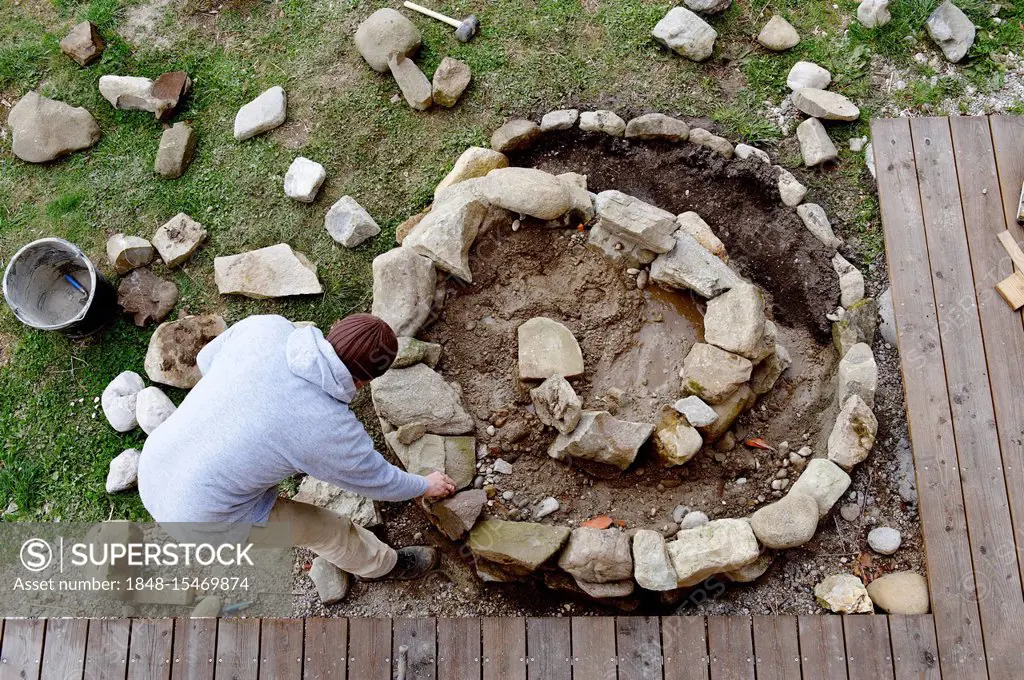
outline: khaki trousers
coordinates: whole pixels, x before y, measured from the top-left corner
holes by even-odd
[[[268,519],[268,524],[289,524],[293,546],[307,548],[346,572],[365,578],[375,578],[385,575],[395,567],[397,556],[395,550],[379,539],[371,532],[353,523],[349,518],[313,505],[280,498],[275,502]]]

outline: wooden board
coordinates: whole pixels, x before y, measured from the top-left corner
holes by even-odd
[[[457,619],[445,618],[437,620],[437,662],[438,680],[479,680],[481,676],[481,634],[479,619],[461,618]]]
[[[991,135],[996,155],[999,179],[1006,226],[1020,240],[1020,233],[1014,230],[1022,185],[1024,179],[1024,117],[1014,116],[991,116],[989,120],[991,128]]]
[[[40,677],[45,625],[45,621],[41,619],[7,619],[4,623],[3,636],[0,646],[0,680],[26,680]]]
[[[484,680],[525,680],[527,676],[526,671],[526,641],[525,620],[517,618],[483,618],[481,622],[482,656],[482,676]]]
[[[304,628],[302,619],[265,619],[262,623],[260,636],[260,654],[259,677],[266,680],[283,679],[297,679],[302,677],[303,661]]]
[[[890,637],[894,670],[896,680],[940,680],[939,656],[936,641],[934,623],[931,614],[917,616],[889,616]]]
[[[1020,272],[1015,272],[996,284],[996,290],[1000,295],[1010,306],[1011,310],[1016,311],[1024,307],[1024,273]]]
[[[758,680],[789,680],[800,677],[801,671],[797,616],[755,616],[752,623],[753,637]]]
[[[383,618],[349,618],[349,652],[348,675],[354,680],[391,680],[391,620]]]
[[[571,624],[570,618],[527,618],[528,679],[533,680],[572,680]]]
[[[304,631],[304,649],[303,680],[347,680],[348,623],[346,619],[328,618],[310,618],[305,620]]]
[[[82,677],[84,672],[85,652],[89,619],[56,618],[47,620],[45,634],[45,646],[42,659],[42,678],[71,678]]]
[[[406,647],[406,680],[436,680],[436,621],[432,618],[395,618],[393,622],[393,632],[392,655],[394,668],[398,668],[401,647]]]
[[[84,677],[94,680],[123,680],[126,676],[131,622],[127,619],[95,619],[90,621],[87,637],[85,669]]]
[[[798,619],[799,642],[803,677],[818,680],[848,680],[842,617],[832,615],[800,615]]]
[[[573,678],[599,680],[616,680],[617,673],[615,620],[611,617],[573,617],[571,621],[571,640],[573,660]]]
[[[167,680],[171,675],[174,619],[134,619],[131,624],[128,664],[128,680]]]
[[[216,675],[217,680],[257,680],[258,676],[260,649],[260,631],[261,621],[256,619],[226,618],[218,620]]]
[[[707,620],[707,630],[710,659],[711,680],[755,680],[755,663],[750,618],[743,616],[709,616]]]
[[[879,615],[854,615],[844,617],[843,623],[849,680],[890,680],[894,678],[887,617]]]
[[[616,636],[619,661],[619,680],[659,680],[663,677],[662,668],[662,653],[660,643],[659,619],[655,617],[631,616],[627,617],[616,617]]]
[[[1003,472],[992,397],[971,268],[963,266],[968,246],[950,125],[946,118],[911,119],[911,127],[917,164],[927,242],[953,426],[972,555],[989,672],[993,677],[1009,677],[1024,664],[1024,647],[1010,621],[1024,621],[1024,603],[1015,551],[1009,549],[1001,559],[990,559],[1013,532]],[[964,182],[975,183],[979,177],[965,177]],[[970,191],[981,191],[982,186],[971,186]]]
[[[662,618],[662,651],[664,659],[664,680],[709,680],[710,674],[706,625],[704,616],[674,616]]]
[[[998,233],[998,238],[1004,249],[1014,264],[1015,268],[1024,272],[1024,253],[1009,230]]]
[[[986,677],[979,612],[973,589],[964,592],[965,575],[971,574],[973,569],[949,405],[931,274],[924,253],[928,253],[909,120],[887,119],[872,122],[881,213],[886,239],[886,247],[904,383],[908,421],[914,457],[923,534],[929,563],[928,582],[937,628],[943,672],[951,678],[973,679]]]
[[[212,618],[195,619],[187,618],[177,618],[174,623],[173,657],[172,662],[172,677],[176,680],[210,680],[214,677],[217,628],[217,620]]]

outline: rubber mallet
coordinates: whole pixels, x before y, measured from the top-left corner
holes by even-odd
[[[466,43],[470,41],[477,33],[480,27],[480,23],[477,17],[472,14],[465,18],[461,22],[445,15],[434,11],[415,3],[407,1],[403,3],[405,7],[445,23],[455,28],[455,36],[458,41]]]

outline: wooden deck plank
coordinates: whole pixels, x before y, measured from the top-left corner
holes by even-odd
[[[531,617],[526,620],[528,660],[527,668],[529,680],[572,680],[571,619],[554,617]]]
[[[391,680],[391,620],[386,618],[349,618],[349,651],[348,674],[354,680]]]
[[[55,618],[46,621],[45,642],[42,659],[42,678],[82,678],[84,671],[85,653],[89,619]]]
[[[711,680],[755,680],[755,663],[750,618],[745,616],[710,616],[707,620],[707,629],[711,676]]]
[[[978,600],[990,676],[1009,677],[1024,664],[1024,648],[1019,641],[1019,633],[1009,622],[1024,620],[1024,603],[1015,551],[1009,550],[997,560],[992,558],[1013,532],[995,422],[995,417],[971,267],[965,264],[965,256],[969,253],[949,120],[945,118],[912,118],[911,124],[932,276],[959,469],[971,548],[976,586],[967,590],[982,593]]]
[[[128,671],[128,680],[167,680],[171,674],[174,619],[136,619],[132,621],[129,644]],[[48,640],[47,646],[51,645],[53,640]],[[48,638],[50,627],[48,625]]]
[[[526,656],[527,652],[525,620],[518,618],[497,618],[490,617],[481,619],[482,658],[482,680],[526,680]]]
[[[40,677],[45,629],[45,619],[5,619],[3,630],[3,637],[0,641],[0,680],[24,680]]]
[[[303,661],[304,628],[302,619],[266,619],[262,622],[260,636],[260,656],[259,677],[266,680],[283,679],[297,679],[302,677]]]
[[[259,671],[260,641],[261,619],[226,618],[218,620],[216,665],[215,676],[218,680],[257,680]]]
[[[573,617],[571,621],[571,638],[573,661],[573,677],[586,680],[616,680],[617,673],[615,620],[611,617]]]
[[[879,615],[855,615],[845,617],[843,622],[847,659],[847,665],[849,680],[893,680],[894,674],[887,617]]]
[[[348,623],[347,619],[331,618],[311,618],[304,621],[304,649],[303,680],[347,680],[348,633]]]
[[[393,642],[392,656],[396,674],[400,663],[402,647],[406,648],[405,657],[406,679],[411,680],[436,680],[436,621],[432,618],[395,618],[393,622]]]
[[[659,680],[663,679],[660,623],[658,617],[629,616],[627,617],[616,617],[616,643],[619,662],[619,680]]]
[[[1022,183],[1024,183],[1024,123],[1024,117],[1016,116],[991,116],[989,120],[996,157],[1006,226],[1020,243],[1021,235],[1016,219]]]
[[[481,632],[479,619],[472,618],[446,618],[437,620],[437,652],[438,680],[481,680]]]
[[[758,680],[795,680],[801,677],[801,668],[797,616],[754,616],[752,622],[753,638]]]
[[[842,620],[840,616],[820,615],[800,615],[798,619],[799,643],[801,654],[801,665],[803,677],[807,679],[820,680],[848,680],[847,668]]]
[[[708,650],[706,622],[704,616],[673,616],[662,618],[662,651],[664,659],[664,680],[710,680],[710,660]]]
[[[126,677],[131,623],[129,619],[92,619],[88,628],[84,677],[94,680],[122,680]]]
[[[211,680],[214,676],[216,656],[217,621],[213,618],[177,618],[174,623],[172,674],[173,680]]]
[[[929,614],[913,616],[888,616],[895,680],[940,680],[941,677],[933,616]]]
[[[928,581],[941,654],[942,671],[950,678],[976,679],[986,677],[979,611],[973,592],[964,593],[964,580],[973,570],[947,391],[935,387],[946,385],[931,275],[926,257],[927,249],[910,125],[906,119],[873,120],[872,126],[879,194],[904,383],[908,421],[915,464],[922,528],[929,564]]]

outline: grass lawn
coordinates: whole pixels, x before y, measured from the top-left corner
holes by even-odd
[[[211,238],[191,261],[170,275],[182,291],[176,312],[220,312],[232,323],[252,313],[277,313],[326,325],[339,316],[368,308],[371,258],[393,246],[394,226],[428,205],[434,187],[466,145],[487,145],[491,131],[511,115],[537,119],[545,111],[566,106],[613,109],[625,118],[652,110],[702,120],[728,137],[773,148],[786,166],[799,166],[798,146],[765,113],[765,101],[776,107],[787,92],[785,76],[797,59],[813,60],[833,72],[833,89],[850,96],[863,110],[861,121],[829,128],[843,158],[833,171],[799,172],[866,264],[883,265],[877,209],[861,157],[845,149],[848,138],[867,134],[870,116],[901,111],[940,113],[942,102],[1003,86],[1006,53],[1024,51],[1024,4],[1006,2],[995,24],[982,0],[957,0],[981,29],[964,68],[940,72],[914,55],[935,55],[922,24],[939,0],[897,0],[889,26],[869,31],[853,21],[856,3],[849,0],[740,0],[712,22],[720,34],[713,58],[696,65],[657,46],[649,31],[673,3],[636,0],[467,0],[431,3],[456,16],[477,12],[484,30],[471,44],[459,44],[445,25],[413,15],[425,43],[416,60],[429,76],[445,55],[463,59],[473,68],[473,84],[457,107],[420,113],[391,100],[398,90],[390,76],[374,73],[354,50],[351,37],[358,23],[383,3],[346,0],[229,0],[221,6],[212,0],[3,0],[0,11],[0,116],[30,89],[90,110],[105,134],[96,148],[41,167],[14,159],[6,131],[0,139],[0,266],[29,240],[55,234],[78,244],[116,281],[103,253],[106,239],[117,231],[149,238],[160,224],[184,211],[206,226]],[[126,448],[142,446],[141,432],[121,435],[110,429],[94,401],[111,378],[124,369],[140,372],[151,329],[138,329],[123,319],[98,338],[80,343],[23,328],[4,305],[0,314],[0,512],[11,505],[7,519],[82,520],[147,517],[135,493],[108,496],[103,489],[109,460]],[[100,95],[96,83],[102,74],[155,76],[170,70],[187,70],[195,87],[174,119],[191,121],[200,140],[195,162],[180,180],[162,181],[152,171],[162,125],[145,112],[115,111]],[[325,295],[298,300],[258,301],[219,297],[213,282],[213,258],[284,241],[317,262]],[[289,95],[288,123],[269,134],[239,144],[232,137],[232,120],[239,107],[272,85],[282,85]],[[332,203],[345,194],[355,197],[383,227],[382,235],[352,252],[336,245],[323,228],[323,215]],[[300,153],[325,165],[329,176],[315,203],[302,205],[284,196],[281,181],[290,161]],[[87,18],[97,24],[108,45],[102,59],[83,70],[62,54],[57,44],[71,26]],[[767,53],[752,40],[773,11],[788,17],[804,39],[786,54]],[[904,75],[909,86],[889,95],[879,86],[879,72],[894,69]]]

